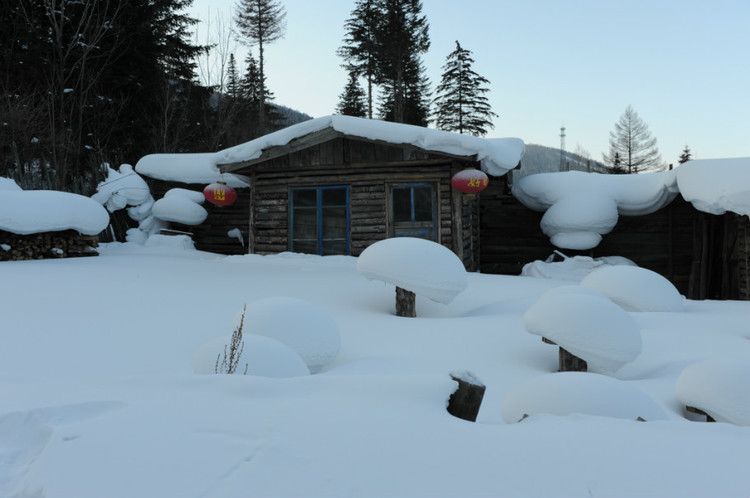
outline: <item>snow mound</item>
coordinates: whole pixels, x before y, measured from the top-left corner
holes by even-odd
[[[91,198],[105,206],[110,213],[129,206],[139,206],[147,202],[150,198],[150,190],[146,182],[133,169],[132,165],[128,164],[122,164],[117,172],[108,166],[108,175],[105,181],[98,184],[97,191]]]
[[[133,233],[129,230],[127,235],[129,242],[134,242],[141,243],[146,247],[158,247],[171,248],[181,250],[194,250],[195,248],[193,240],[188,235],[167,235],[155,234],[150,236],[143,242],[140,234]],[[143,234],[139,230],[133,229]],[[132,235],[133,240],[130,239]]]
[[[279,378],[294,377],[309,375],[309,371],[305,363],[299,355],[286,345],[274,339],[259,335],[243,334],[243,340],[244,344],[235,373],[241,375],[246,373],[248,375]],[[217,358],[220,366],[224,357],[225,347],[228,355],[228,348],[231,341],[231,335],[213,338],[202,345],[195,352],[192,363],[194,374],[212,374],[217,373]]]
[[[543,296],[525,312],[522,322],[527,332],[544,337],[578,357],[586,361],[590,367],[608,371],[616,371],[625,364],[634,360],[641,353],[641,335],[636,323],[622,308],[605,298],[582,291],[573,292],[557,291]]]
[[[0,191],[22,191],[21,187],[19,187],[13,179],[3,178],[5,177],[0,177]]]
[[[538,211],[546,211],[542,221],[542,230],[551,238],[551,242],[558,247],[580,250],[590,249],[599,244],[602,235],[610,232],[616,224],[619,215],[635,216],[654,212],[670,203],[677,194],[674,171],[633,175],[609,175],[570,171],[566,172],[534,174],[520,179],[513,187],[513,195],[528,208]]]
[[[575,281],[580,282],[583,278],[594,270],[601,267],[611,265],[622,265],[637,266],[634,262],[626,258],[619,256],[612,256],[593,258],[586,256],[576,256],[570,257],[558,262],[553,261],[553,255],[545,261],[538,260],[525,264],[520,275],[530,277]]]
[[[37,233],[72,229],[86,235],[97,235],[109,225],[109,215],[102,205],[88,197],[66,192],[39,190],[29,191],[17,190],[9,187],[5,190],[0,190],[0,229],[21,235]]]
[[[750,157],[742,158],[712,159],[688,161],[677,168],[677,184],[682,195],[685,200],[692,203],[698,210],[716,215],[724,214],[727,210],[742,215],[750,215]]]
[[[252,302],[246,305],[243,332],[246,336],[256,334],[272,338],[286,345],[298,354],[305,362],[311,373],[316,373],[335,359],[339,352],[341,340],[338,327],[332,316],[325,310],[307,301],[286,297],[272,297]],[[239,323],[242,313],[240,310],[234,321],[235,328]]]
[[[667,420],[668,416],[656,402],[642,391],[627,383],[607,376],[583,372],[561,372],[534,378],[521,384],[508,394],[502,403],[502,418],[507,423],[519,422],[523,417],[542,413],[560,416],[565,416],[576,413],[595,416],[626,419],[635,421],[640,418],[646,421]]]
[[[136,163],[136,172],[153,179],[190,184],[200,184],[207,185],[218,181],[222,181],[235,188],[241,188],[250,186],[246,180],[238,175],[228,174],[222,174],[216,164],[220,157],[219,153],[180,153],[176,154],[151,154],[143,157]]]
[[[358,257],[357,268],[359,274],[370,280],[380,280],[444,304],[450,303],[468,284],[468,279],[462,262],[452,251],[438,243],[418,238],[398,237],[379,241],[367,247]]]
[[[627,311],[656,312],[682,312],[684,299],[671,282],[662,276],[650,270],[634,266],[611,266],[597,269],[589,274],[581,281],[581,285],[597,290],[608,297]]]
[[[153,204],[152,211],[153,215],[164,221],[179,223],[192,226],[201,224],[208,216],[208,212],[200,205],[203,201],[204,197],[202,193],[183,189],[172,189],[166,193],[164,197]]]
[[[707,413],[717,421],[730,423],[743,426],[750,426],[750,361],[744,361],[723,358],[705,360],[687,367],[683,370],[676,383],[676,395],[683,404],[697,408]]]

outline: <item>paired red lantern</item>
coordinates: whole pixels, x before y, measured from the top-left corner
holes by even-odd
[[[235,189],[227,185],[223,182],[215,182],[205,187],[203,193],[206,200],[213,204],[220,206],[228,206],[234,203],[237,198],[237,193]]]
[[[482,171],[475,169],[467,169],[459,172],[452,177],[451,182],[451,187],[465,194],[475,194],[483,190],[488,186],[489,180],[488,176]]]

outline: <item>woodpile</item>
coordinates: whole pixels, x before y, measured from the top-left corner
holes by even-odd
[[[61,231],[22,235],[0,230],[0,261],[12,261],[74,257],[95,256],[99,254],[95,249],[98,245],[96,236],[83,235],[74,230]]]

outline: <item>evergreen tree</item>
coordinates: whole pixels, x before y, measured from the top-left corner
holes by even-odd
[[[240,141],[244,141],[261,136],[270,130],[277,130],[280,116],[275,107],[270,104],[274,99],[273,93],[269,91],[260,72],[258,64],[252,52],[248,52],[245,62],[246,66],[246,71],[240,83],[240,94],[242,105],[242,122],[240,126],[244,131]],[[259,119],[260,111],[263,104],[263,126]]]
[[[436,89],[437,96],[434,101],[436,108],[436,127],[439,129],[477,136],[484,136],[490,128],[495,128],[490,119],[497,116],[492,110],[485,94],[489,91],[484,85],[490,84],[487,79],[477,74],[472,68],[474,61],[469,50],[463,49],[456,40],[456,50],[447,56],[440,85]]]
[[[237,99],[241,97],[240,82],[240,78],[238,73],[236,61],[233,52],[229,58],[227,69],[227,82],[226,95],[231,99]]]
[[[690,150],[688,146],[686,145],[679,159],[679,164],[682,164],[691,160],[692,159],[692,155]]]
[[[377,81],[383,88],[383,101],[380,108],[381,117],[390,121],[422,125],[426,124],[429,113],[429,83],[424,73],[420,55],[428,50],[430,44],[426,17],[422,13],[422,2],[418,0],[382,0],[382,18],[376,27],[375,33]]]
[[[283,6],[276,0],[240,0],[237,7],[235,21],[242,35],[246,37],[246,43],[251,46],[258,45],[259,61],[258,66],[260,87],[258,115],[258,126],[261,133],[265,133],[269,127],[266,121],[266,115],[264,59],[264,45],[276,41],[284,36],[286,27],[285,22],[286,12]]]
[[[614,156],[612,167],[612,172],[615,174],[623,174],[627,173],[627,172],[623,166],[622,161],[622,159],[619,153],[620,152],[616,152]]]
[[[366,117],[368,113],[367,105],[365,101],[366,96],[364,91],[359,84],[358,79],[355,73],[350,73],[348,82],[343,92],[339,97],[339,103],[336,110],[339,114],[358,117]]]
[[[610,149],[609,154],[603,154],[604,161],[609,164],[614,165],[614,159],[618,153],[628,173],[636,173],[651,170],[664,169],[656,143],[656,138],[652,137],[648,127],[632,107],[628,106],[623,114],[615,125],[615,130],[610,132]]]
[[[377,68],[376,63],[376,57],[378,50],[376,32],[383,16],[382,8],[383,0],[357,0],[355,7],[345,25],[346,34],[343,41],[344,45],[338,49],[337,54],[343,58],[345,62],[344,66],[350,74],[357,76],[363,76],[367,82],[367,117],[373,119],[373,86],[376,81]]]

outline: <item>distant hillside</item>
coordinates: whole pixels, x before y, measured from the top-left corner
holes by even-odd
[[[285,106],[272,103],[276,110],[282,117],[280,124],[282,128],[286,127],[305,121],[312,119],[312,116],[307,115],[307,114]]]
[[[563,159],[564,167],[561,168],[561,153],[560,149],[534,144],[527,144],[525,153],[522,160],[522,167],[518,170],[513,170],[513,179],[516,180],[531,174],[572,170],[597,172],[602,173],[611,173],[612,169],[600,162],[589,159],[568,151],[564,152]]]

